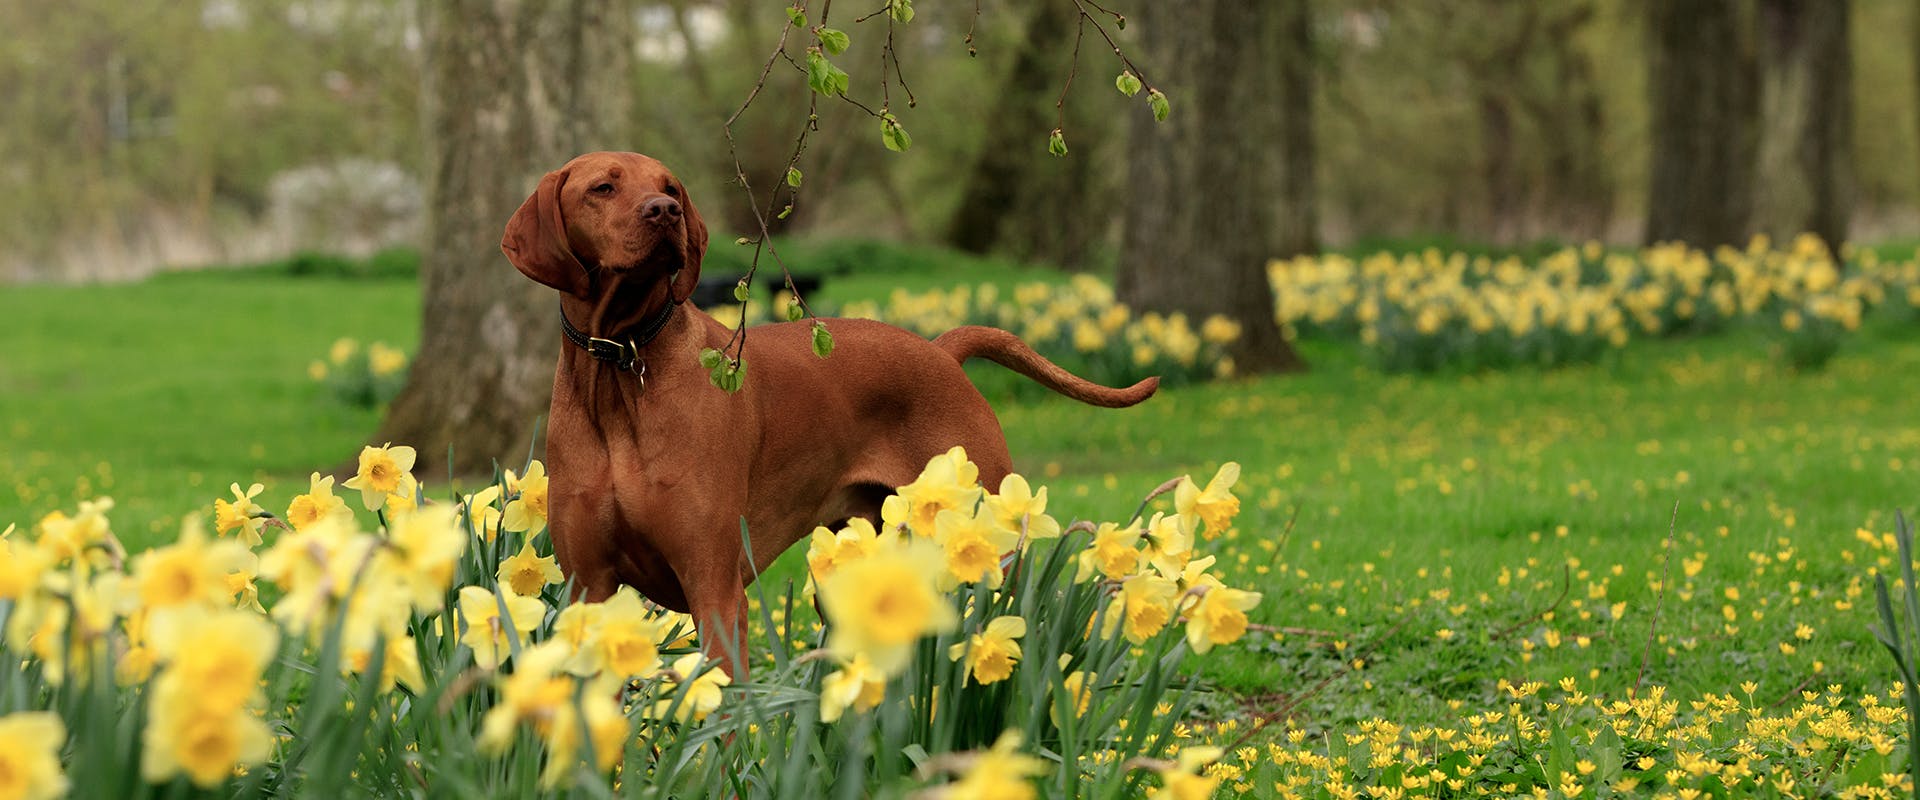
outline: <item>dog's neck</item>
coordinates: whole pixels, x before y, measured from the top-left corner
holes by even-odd
[[[672,276],[640,276],[603,270],[597,275],[592,296],[584,299],[562,294],[561,307],[566,320],[589,336],[624,342],[643,338],[640,332],[661,323],[661,318],[686,299],[672,296]]]

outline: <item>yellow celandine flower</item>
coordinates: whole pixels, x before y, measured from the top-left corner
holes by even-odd
[[[933,540],[942,548],[947,568],[937,586],[943,591],[950,591],[962,583],[985,582],[990,589],[999,589],[1004,578],[1001,562],[1002,556],[1017,546],[1019,539],[1018,531],[996,525],[993,521],[956,510],[943,510],[934,518]]]
[[[543,463],[535,459],[529,466],[525,476],[516,480],[510,471],[507,476],[509,488],[516,496],[507,503],[501,526],[509,532],[524,532],[543,527],[547,524],[549,492],[549,480]]]
[[[1194,653],[1205,654],[1215,645],[1232,643],[1244,635],[1248,622],[1245,612],[1256,606],[1263,596],[1259,593],[1233,589],[1220,585],[1213,585],[1206,588],[1197,603],[1187,611],[1187,640]]]
[[[933,532],[937,515],[944,510],[958,510],[971,514],[983,493],[978,484],[978,467],[968,460],[963,447],[955,446],[946,453],[933,457],[915,481],[898,489],[896,495],[901,501],[883,507],[883,520],[890,531],[903,524],[919,536],[929,536]]]
[[[650,612],[632,587],[621,586],[606,602],[595,604],[575,604],[598,606],[588,619],[569,667],[575,674],[585,676],[603,672],[616,679],[652,676],[660,667],[660,640],[666,633],[659,617]]]
[[[497,484],[488,486],[468,496],[462,506],[462,512],[468,519],[474,532],[484,541],[491,543],[501,530],[503,513],[493,505],[501,495],[501,487]]]
[[[546,605],[538,598],[508,594],[502,596],[478,586],[466,586],[459,591],[459,609],[461,620],[461,642],[472,649],[476,664],[487,669],[496,668],[507,659],[524,639],[523,635],[537,628],[546,611]],[[501,605],[506,608],[506,618],[502,620]]]
[[[984,686],[1009,678],[1016,663],[1022,656],[1021,646],[1017,640],[1025,635],[1028,625],[1022,617],[1009,615],[998,617],[990,621],[983,632],[971,635],[967,641],[954,644],[949,649],[949,659],[957,661],[965,657],[971,678]]]
[[[296,496],[291,502],[286,513],[287,523],[296,530],[303,530],[323,519],[331,517],[351,517],[352,513],[345,501],[333,494],[334,477],[315,472],[310,475],[310,487],[308,493]]]
[[[679,677],[677,688],[670,694],[663,694],[664,699],[656,701],[649,711],[649,716],[656,719],[670,718],[680,722],[702,721],[720,706],[723,698],[722,688],[731,684],[731,676],[719,666],[705,664],[701,653],[689,653],[678,659],[672,669]]]
[[[467,537],[457,524],[454,510],[445,506],[430,506],[399,517],[392,522],[386,545],[376,553],[376,568],[384,580],[401,590],[415,610],[426,613],[439,610],[443,606],[445,593],[452,583],[458,561],[465,552]]]
[[[154,619],[148,636],[166,666],[152,687],[148,725],[143,733],[142,776],[150,782],[163,782],[183,772],[197,785],[208,789],[226,780],[237,766],[264,763],[271,751],[272,737],[265,723],[247,705],[257,695],[260,676],[277,651],[278,631],[261,616],[235,609]]]
[[[840,564],[856,561],[874,552],[885,544],[891,545],[893,534],[881,535],[866,518],[854,517],[837,534],[822,526],[815,529],[810,537],[807,557],[810,575],[817,581],[831,575]]]
[[[265,510],[252,500],[264,490],[263,484],[254,483],[244,492],[236,481],[230,487],[236,499],[231,502],[219,498],[214,503],[217,533],[224,536],[231,531],[237,531],[240,538],[249,547],[257,547],[262,541],[261,531]]]
[[[17,712],[0,718],[0,797],[22,800],[51,800],[65,795],[70,784],[59,762],[59,753],[67,740],[67,732],[61,718],[53,712]]]
[[[860,713],[872,710],[884,699],[887,677],[876,670],[865,653],[857,653],[839,670],[829,675],[823,680],[820,695],[820,717],[823,724],[837,721],[849,707]]]
[[[964,798],[968,800],[1029,800],[1038,796],[1031,779],[1049,772],[1048,763],[1043,759],[1019,752],[1022,739],[1018,731],[1008,730],[1001,735],[989,750],[971,754],[965,771],[958,780],[942,788],[935,796],[943,798]]]
[[[528,539],[518,553],[503,560],[498,568],[497,579],[514,593],[523,596],[537,596],[546,585],[563,583],[565,579],[553,556],[540,556],[534,548],[532,540]]]
[[[1166,797],[1172,800],[1204,800],[1211,797],[1220,782],[1220,777],[1199,774],[1205,767],[1220,758],[1224,751],[1217,747],[1189,747],[1182,749],[1171,767],[1157,770],[1162,786],[1149,790],[1147,797]]]
[[[1136,548],[1142,534],[1137,522],[1124,528],[1110,522],[1100,524],[1088,549],[1079,554],[1076,582],[1091,580],[1096,575],[1103,575],[1109,579],[1120,580],[1139,571],[1144,555]]]
[[[1003,527],[1018,532],[1024,529],[1027,539],[1045,539],[1058,538],[1061,534],[1061,528],[1057,520],[1046,514],[1048,500],[1046,487],[1042,487],[1036,492],[1032,490],[1027,480],[1018,474],[1009,474],[1002,479],[997,494],[987,495],[985,502],[997,523]]]
[[[415,448],[407,446],[393,446],[389,443],[380,447],[366,446],[359,455],[357,473],[343,484],[345,488],[356,489],[361,492],[364,507],[369,510],[380,510],[386,503],[389,495],[396,493],[404,487],[404,479],[408,478],[416,460]]]
[[[845,661],[865,652],[879,672],[889,677],[899,674],[911,661],[914,645],[925,635],[952,630],[958,619],[947,599],[934,587],[947,570],[939,546],[916,539],[877,552],[859,561],[842,566],[819,584],[818,596],[831,623],[826,648]]]
[[[1206,538],[1211,539],[1225,532],[1240,509],[1240,500],[1229,491],[1239,478],[1241,469],[1237,462],[1224,463],[1204,489],[1198,488],[1189,477],[1183,477],[1175,492],[1175,505],[1177,512],[1188,520],[1188,529],[1195,529],[1195,518],[1206,523]]]
[[[1171,619],[1179,589],[1175,582],[1162,577],[1142,574],[1125,579],[1106,612],[1102,633],[1102,637],[1111,638],[1117,629],[1123,630],[1126,639],[1134,644],[1141,644],[1162,630]]]

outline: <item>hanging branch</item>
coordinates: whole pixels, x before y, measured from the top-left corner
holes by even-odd
[[[912,139],[891,109],[891,88],[897,83],[905,95],[908,109],[917,107],[917,99],[907,81],[895,41],[896,27],[910,23],[914,16],[913,0],[885,0],[879,8],[853,19],[854,26],[884,16],[886,31],[880,54],[880,101],[878,110],[849,94],[849,76],[830,60],[846,51],[852,42],[846,33],[828,26],[832,0],[819,0],[819,21],[809,26],[810,0],[797,0],[784,10],[787,18],[777,41],[742,103],[722,126],[733,168],[732,182],[741,187],[754,218],[757,235],[740,237],[735,243],[753,247],[747,272],[734,289],[735,300],[740,304],[740,322],[720,349],[705,348],[699,357],[715,385],[731,393],[739,389],[744,379],[748,305],[753,280],[765,255],[780,269],[784,287],[794,300],[787,313],[789,321],[813,319],[813,351],[824,359],[834,349],[831,335],[797,288],[790,268],[773,243],[769,218],[784,219],[793,212],[803,178],[799,165],[813,133],[819,132],[818,104],[822,97],[839,99],[881,123],[882,144],[898,153],[909,149]],[[746,173],[735,135],[735,126],[760,95],[777,64],[783,62],[805,76],[811,95],[806,117],[800,125],[784,169],[784,186],[776,185],[768,192],[764,206]],[[1073,62],[1056,106],[1060,118],[1049,139],[1049,150],[1065,155],[1063,134],[1066,96],[1079,69],[1079,50],[1086,26],[1093,26],[1125,67],[1115,86],[1130,97],[1146,87],[1156,120],[1167,116],[1166,97],[1147,82],[1094,12],[1110,19],[1116,28],[1124,29],[1126,18],[1092,0],[1049,0],[1074,3],[1078,15]],[[811,34],[813,41],[804,47],[804,64],[789,49],[797,30]],[[977,0],[965,40],[969,56],[975,55],[974,32],[982,10]]]

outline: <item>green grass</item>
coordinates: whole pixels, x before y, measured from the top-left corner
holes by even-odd
[[[1635,343],[1615,362],[1556,371],[1418,377],[1377,375],[1346,347],[1306,343],[1312,373],[1171,390],[1139,408],[1109,412],[1058,400],[998,404],[1019,469],[1050,488],[1058,517],[1120,519],[1161,480],[1187,472],[1203,483],[1223,460],[1243,463],[1243,512],[1235,535],[1202,546],[1221,557],[1229,582],[1267,593],[1255,621],[1295,631],[1256,634],[1206,664],[1204,676],[1254,712],[1296,707],[1317,725],[1377,714],[1416,724],[1448,718],[1447,701],[1494,708],[1498,679],[1576,680],[1587,690],[1622,695],[1637,683],[1668,685],[1683,696],[1756,682],[1755,702],[1767,705],[1799,688],[1883,686],[1888,676],[1870,636],[1870,567],[1892,563],[1854,531],[1891,531],[1893,512],[1920,502],[1919,336],[1878,324],[1852,339],[1826,372],[1804,376],[1779,367],[1758,335]],[[266,481],[262,504],[277,513],[304,487],[307,472],[344,462],[376,425],[375,414],[336,406],[304,372],[341,335],[413,346],[419,293],[411,280],[291,276],[275,271],[186,273],[118,287],[12,287],[0,299],[0,528],[101,493],[116,497],[115,528],[134,547],[170,537],[181,513],[205,513],[230,482]],[[833,277],[821,297],[837,302],[882,295],[892,287],[1021,280],[1032,274],[1001,262],[872,251],[863,273]],[[769,579],[796,576],[797,553],[790,553]],[[1671,519],[1676,547],[1670,565],[1661,558]]]

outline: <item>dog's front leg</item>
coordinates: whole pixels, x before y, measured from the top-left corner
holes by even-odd
[[[685,590],[690,612],[698,626],[703,652],[707,659],[718,661],[726,668],[734,683],[744,683],[748,678],[748,649],[745,606],[746,599],[741,571],[741,560],[737,552],[708,554],[676,569],[682,586]]]

